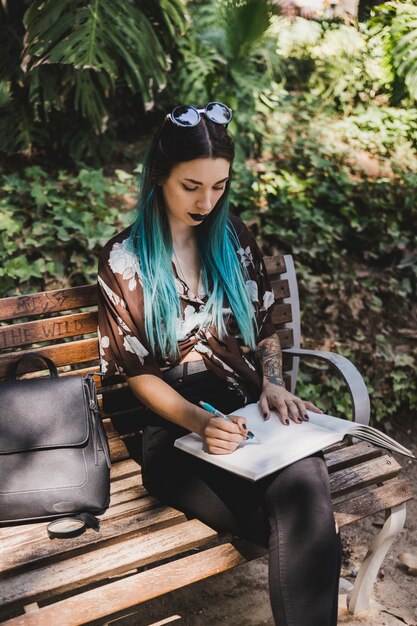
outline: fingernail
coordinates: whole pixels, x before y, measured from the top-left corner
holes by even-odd
[[[264,415],[264,419],[266,420],[270,418],[269,417],[268,413],[265,412],[263,415]]]
[[[285,424],[288,425],[290,424],[290,422],[288,418],[285,419]]]
[[[247,439],[252,439],[254,438],[254,434],[250,431],[248,431],[247,435]]]
[[[304,422],[305,421],[309,421],[309,417],[306,413],[303,417]]]
[[[247,430],[247,428],[246,424],[242,424],[242,428],[245,430]]]

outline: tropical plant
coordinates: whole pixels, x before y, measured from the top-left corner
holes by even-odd
[[[285,19],[277,20],[274,25],[278,40],[278,52],[285,61],[285,86],[290,91],[304,91],[306,100],[311,94],[315,100],[319,96],[321,104],[332,107],[346,114],[354,110],[357,105],[367,105],[386,91],[386,87],[391,79],[391,75],[384,66],[381,39],[376,33],[370,34],[366,24],[349,25],[323,20],[319,22],[298,17],[290,23]]]
[[[263,132],[258,118],[269,104],[268,96],[271,92],[274,82],[282,77],[283,73],[280,59],[276,51],[276,37],[271,34],[270,29],[279,8],[272,0],[217,0],[209,3],[190,2],[191,26],[178,43],[178,53],[166,95],[172,101],[203,103],[212,100],[222,100],[238,112],[231,126],[237,137],[239,146],[245,148],[246,154],[250,154],[259,144]]]
[[[303,331],[309,340],[308,347],[334,350],[348,356],[366,376],[372,399],[373,418],[386,426],[397,416],[406,416],[417,410],[417,382],[413,376],[417,311],[417,238],[415,226],[417,215],[417,156],[412,146],[416,132],[416,110],[374,106],[344,119],[306,93],[291,94],[268,119],[268,131],[261,158],[252,162],[251,175],[235,181],[234,209],[252,227],[265,254],[289,253],[294,256],[298,274],[303,315]],[[321,399],[320,407],[339,416],[349,413],[349,399],[338,382],[321,367],[309,365],[304,372],[298,392],[301,396]],[[241,208],[245,193],[239,186],[243,182],[246,187],[247,203]]]
[[[186,13],[184,0],[161,0],[141,2],[137,0],[6,0],[0,4],[1,43],[0,48],[0,150],[5,152],[30,151],[46,147],[69,152],[76,158],[93,156],[98,149],[109,149],[109,143],[103,143],[103,138],[114,136],[116,123],[114,112],[134,110],[132,119],[146,104],[151,107],[155,94],[164,87],[169,66],[169,55],[174,48],[176,33],[185,29]]]
[[[375,34],[381,35],[386,65],[391,73],[391,102],[396,105],[407,95],[411,96],[412,100],[417,100],[417,6],[413,3],[402,1],[385,3],[375,8],[372,14],[370,22]]]

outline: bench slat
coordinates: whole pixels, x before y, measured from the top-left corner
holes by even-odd
[[[17,324],[13,324],[0,327],[0,349],[7,348],[14,348],[33,343],[37,343],[48,342],[64,338],[92,333],[96,333],[97,329],[97,311],[87,312],[67,315]]]
[[[6,377],[10,366],[18,359],[26,354],[34,352],[38,352],[52,359],[57,366],[61,366],[98,360],[98,343],[97,338],[90,338],[76,341],[28,350],[21,350],[17,352],[7,353],[1,356],[0,363],[0,377]],[[20,373],[35,371],[39,369],[39,360],[34,359],[33,362],[23,363],[19,369]]]
[[[113,494],[112,495],[109,509],[99,518],[101,519],[105,519],[109,516],[113,516],[113,510],[121,504],[128,502],[138,502],[144,500],[144,498],[149,498],[153,502],[159,502],[152,496],[148,496],[146,489],[143,485],[138,485],[133,487],[128,488]]]
[[[140,473],[139,475],[137,475],[126,477],[121,480],[115,481],[111,483],[110,488],[110,494],[112,499],[117,493],[131,489],[144,489],[142,481],[142,477]]]
[[[275,304],[272,310],[271,318],[273,323],[276,325],[287,323],[292,321],[292,310],[290,304]]]
[[[271,280],[271,284],[275,299],[276,300],[280,300],[286,298],[290,296],[290,290],[288,280],[284,279],[285,280]]]
[[[357,465],[356,464],[353,472],[348,468],[337,471],[329,475],[332,497],[337,497],[347,494],[360,487],[363,488],[376,483],[380,483],[394,478],[401,470],[401,466],[396,462],[394,458],[386,454]]]
[[[288,348],[293,347],[294,343],[294,340],[293,333],[292,329],[277,329],[276,332],[279,338],[281,348]]]
[[[329,473],[331,473],[366,461],[373,458],[384,455],[384,451],[371,445],[370,443],[364,442],[348,445],[345,443],[344,447],[338,449],[331,452],[325,452],[324,456]]]
[[[131,459],[120,462],[113,464],[110,470],[110,478],[113,485],[113,482],[129,476],[133,476],[139,474],[141,470],[140,466],[136,462]]]
[[[119,542],[144,533],[152,532],[187,521],[184,514],[170,507],[149,508],[149,500],[143,498],[141,504],[148,506],[136,507],[136,511],[130,511],[128,515],[114,519],[110,517],[101,521],[99,535],[92,529],[88,529],[83,535],[67,540],[50,540],[46,532],[46,525],[22,536],[17,540],[10,539],[6,550],[1,551],[2,571],[2,578],[12,575],[17,577],[21,572],[12,572],[18,568],[23,571],[31,567],[44,568],[59,559],[73,558],[78,555],[90,552],[90,546],[93,542],[95,550],[115,542]]]
[[[110,456],[112,463],[114,462],[126,460],[130,458],[130,455],[125,445],[121,439],[119,437],[113,438],[109,440],[109,444]]]
[[[111,493],[110,508],[98,519],[105,519],[110,516],[115,516],[113,509],[128,501],[136,501],[143,500],[146,496],[153,505],[158,502],[155,498],[148,496],[145,488],[142,484],[142,480],[140,474],[132,483],[131,479],[128,483],[126,480],[116,481],[115,486],[111,483]],[[0,528],[0,542],[7,539],[8,542],[11,537],[17,537],[36,528],[45,525],[46,528],[46,522],[38,522],[30,524],[11,525]],[[0,551],[5,547],[4,542],[0,544]]]
[[[23,601],[28,604],[31,599],[40,600],[108,578],[138,568],[201,546],[216,537],[217,533],[197,519],[150,533],[127,539],[118,543],[94,550],[94,558],[88,553],[51,565],[2,580],[2,600],[4,605],[12,604]]]
[[[130,497],[131,494],[127,494],[123,493],[122,496],[126,495],[125,499],[121,498],[119,502],[113,504],[101,519],[105,519],[110,518],[114,519],[133,514],[137,515],[148,509],[156,508],[161,504],[158,500],[152,496]]]
[[[337,504],[333,506],[336,520],[340,528],[347,525],[374,514],[412,499],[413,495],[409,485],[406,480],[401,480],[395,479],[386,483],[382,486],[376,488],[371,491]]]
[[[77,308],[92,306],[97,304],[97,285],[83,285],[85,286],[54,290],[19,296],[14,296],[2,299],[0,315],[0,321],[11,320],[19,318],[29,317],[58,312],[71,310]]]
[[[281,274],[286,271],[286,267],[285,260],[283,255],[277,255],[273,256],[265,256],[263,257],[266,269],[268,275]]]
[[[158,501],[153,497],[148,495],[146,489],[141,485],[137,486],[128,488],[116,493],[112,493],[111,498],[110,506],[104,514],[98,517],[102,520],[123,515],[125,511],[130,510],[126,503],[130,503],[130,509],[145,510],[158,505]],[[39,522],[35,523],[4,527],[0,529],[0,554],[11,545],[17,545],[18,542],[23,541],[25,536],[31,536],[31,533],[46,533],[46,527],[48,522]]]
[[[56,626],[59,615],[59,626],[70,626],[86,624],[92,621],[110,616],[161,595],[232,568],[260,556],[260,549],[253,546],[246,546],[243,551],[229,543],[203,551],[128,577],[122,580],[117,580],[100,587],[60,601],[23,616],[14,618],[4,623],[8,626]]]

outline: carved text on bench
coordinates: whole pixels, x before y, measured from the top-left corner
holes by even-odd
[[[82,322],[78,320],[55,321],[52,325],[38,326],[36,330],[29,327],[16,327],[16,329],[10,327],[6,330],[0,332],[0,348],[6,348],[36,341],[48,340],[65,335],[73,334],[82,332]]]

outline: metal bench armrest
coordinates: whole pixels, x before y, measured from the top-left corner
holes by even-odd
[[[299,348],[282,349],[284,353],[297,357],[307,357],[314,358],[325,361],[342,376],[347,386],[351,398],[353,419],[356,423],[369,424],[370,418],[370,402],[368,392],[364,381],[360,373],[353,363],[345,357],[336,353],[326,351],[310,350]]]

